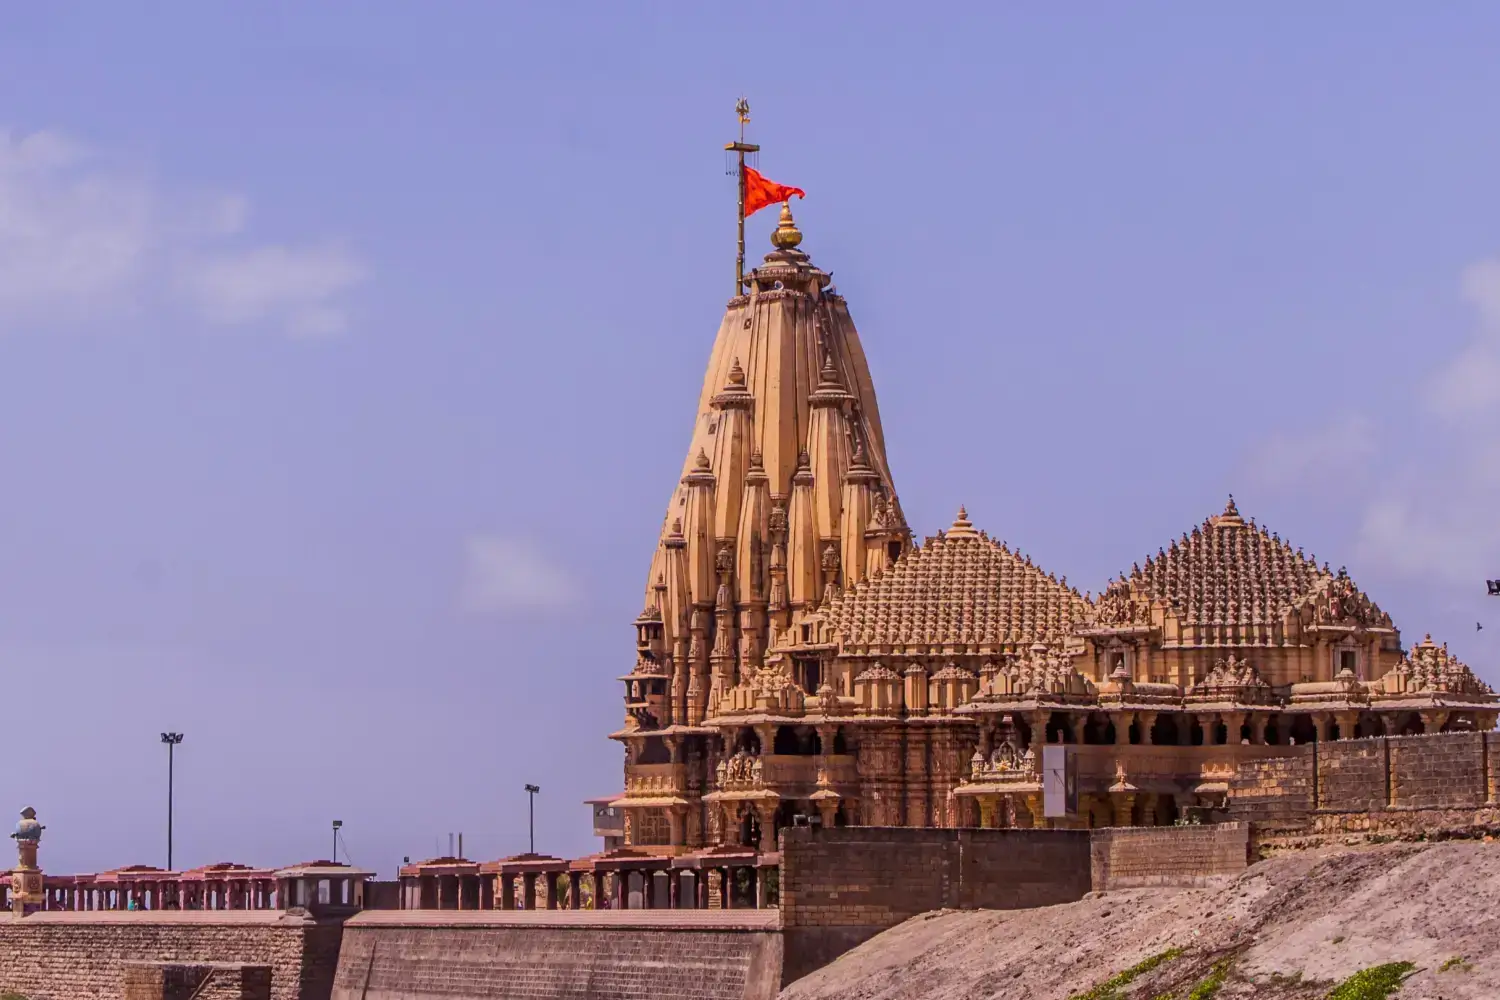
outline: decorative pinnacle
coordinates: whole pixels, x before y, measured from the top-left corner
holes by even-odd
[[[782,206],[778,227],[771,236],[771,243],[780,250],[793,250],[797,248],[802,240],[802,234],[795,224],[788,200]]]
[[[978,533],[969,519],[965,507],[960,505],[957,515],[947,535],[948,538],[962,537],[960,538],[978,537]]]

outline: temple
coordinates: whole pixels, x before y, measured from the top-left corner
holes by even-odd
[[[1336,572],[1240,513],[1234,501],[1155,551],[1093,598],[972,525],[962,507],[950,528],[916,546],[904,520],[885,448],[873,383],[847,304],[800,246],[803,237],[785,205],[769,253],[730,302],[712,349],[687,456],[652,558],[626,693],[624,794],[607,804],[624,815],[623,847],[671,857],[731,848],[775,851],[777,831],[789,826],[1033,827],[1149,826],[1214,817],[1239,766],[1307,743],[1375,736],[1492,729],[1500,712],[1494,692],[1429,636],[1407,650],[1392,619],[1341,569]],[[1044,818],[1039,746],[1071,744],[1079,805],[1067,818]]]

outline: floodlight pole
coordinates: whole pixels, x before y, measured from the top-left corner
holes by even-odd
[[[168,746],[169,758],[168,816],[167,831],[167,871],[173,871],[173,827],[174,767],[174,748],[183,741],[183,734],[175,732],[165,732],[161,734],[161,742]]]
[[[528,795],[529,813],[529,840],[530,848],[529,853],[535,854],[534,823],[534,803],[535,797],[540,791],[539,786],[532,784],[526,784],[525,789]]]

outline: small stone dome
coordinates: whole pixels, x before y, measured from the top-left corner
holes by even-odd
[[[36,819],[36,814],[34,808],[28,807],[21,812],[22,818],[17,824],[12,837],[19,841],[29,841],[36,842],[40,841],[42,832],[44,828]]]

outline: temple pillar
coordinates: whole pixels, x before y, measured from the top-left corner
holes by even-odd
[[[1114,745],[1129,745],[1129,728],[1135,717],[1136,712],[1126,712],[1110,712],[1109,716],[1114,727]]]
[[[501,874],[499,878],[501,883],[501,895],[500,908],[504,910],[516,910],[515,876],[511,874]]]
[[[1152,827],[1158,825],[1157,812],[1159,796],[1153,793],[1142,793],[1140,798],[1142,815],[1141,826]]]
[[[686,806],[671,806],[666,810],[669,829],[669,843],[677,847],[685,844],[684,830]]]
[[[1219,719],[1218,713],[1201,713],[1197,716],[1203,736],[1203,746],[1217,745],[1217,727]]]
[[[824,828],[832,828],[835,824],[839,800],[835,798],[824,798],[818,800],[816,804]]]
[[[982,795],[977,797],[978,801],[980,820],[980,827],[984,829],[995,829],[997,825],[997,802],[995,797],[990,795]]]
[[[547,901],[546,908],[550,910],[554,910],[558,908],[558,873],[550,872],[545,875],[546,883]]]
[[[1255,712],[1250,714],[1249,721],[1251,732],[1251,743],[1255,745],[1264,745],[1266,741],[1266,733],[1270,717],[1266,712]]]
[[[1153,729],[1158,715],[1156,711],[1139,711],[1136,716],[1140,734],[1140,744],[1145,745],[1154,745]]]
[[[767,867],[757,867],[755,871],[756,895],[756,908],[766,908],[769,904],[769,873],[771,869]]]
[[[1340,740],[1355,739],[1359,713],[1355,711],[1340,711],[1333,714],[1338,728]]]
[[[577,911],[582,908],[581,891],[582,878],[580,873],[570,871],[568,889],[568,908],[573,911]]]
[[[529,911],[535,909],[536,903],[536,889],[537,875],[533,873],[527,873],[522,876],[522,882],[524,909]]]
[[[612,885],[615,909],[622,911],[628,909],[628,879],[624,871],[616,871],[612,873]]]
[[[1084,734],[1088,719],[1088,713],[1074,713],[1069,716],[1069,720],[1071,725],[1071,742],[1076,745],[1082,745],[1084,742]]]
[[[1448,721],[1452,713],[1448,711],[1430,710],[1418,712],[1423,725],[1425,734],[1432,734],[1441,732],[1442,728]]]
[[[1030,731],[1030,738],[1028,746],[1039,747],[1047,744],[1047,726],[1050,720],[1051,714],[1050,710],[1046,711],[1038,710],[1025,713],[1025,717]]]
[[[776,850],[777,842],[774,824],[775,818],[775,807],[773,803],[764,801],[758,801],[754,804],[759,826],[760,839],[756,849],[762,853],[768,853]]]
[[[1240,745],[1243,738],[1241,734],[1242,729],[1246,722],[1249,713],[1238,712],[1234,713],[1223,713],[1222,718],[1226,728],[1226,744],[1233,745]]]
[[[1127,827],[1132,825],[1136,793],[1111,793],[1111,804],[1113,808],[1113,825],[1117,827]]]
[[[1311,714],[1316,733],[1316,740],[1319,744],[1329,741],[1332,722],[1332,714],[1325,712],[1316,712]]]
[[[1047,825],[1043,795],[1039,792],[1025,794],[1023,799],[1026,809],[1029,814],[1032,828],[1039,829],[1045,829]]]

